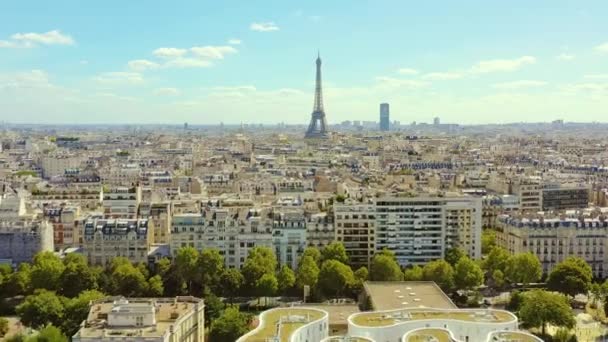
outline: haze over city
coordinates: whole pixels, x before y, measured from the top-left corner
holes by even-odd
[[[57,1],[44,9],[35,1],[11,1],[3,3],[0,17],[0,120],[16,123],[174,123],[208,124],[273,123],[307,124],[314,91],[314,60],[319,50],[323,59],[325,108],[329,124],[349,120],[375,120],[379,102],[390,102],[392,119],[403,122],[431,122],[436,115],[444,121],[462,124],[551,121],[558,118],[579,122],[606,121],[608,104],[608,27],[605,22],[608,5],[605,1],[527,1],[495,2],[480,1],[415,3],[402,1],[310,1],[303,3],[279,1],[242,2],[136,2],[108,1],[83,6],[78,1]]]

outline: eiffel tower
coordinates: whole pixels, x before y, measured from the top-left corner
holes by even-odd
[[[323,106],[322,90],[321,79],[321,60],[320,54],[316,60],[316,80],[314,104],[313,110],[310,123],[304,138],[319,138],[324,139],[329,137],[327,126],[326,117]]]

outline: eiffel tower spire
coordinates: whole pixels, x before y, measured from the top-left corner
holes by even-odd
[[[318,53],[318,57],[316,60],[316,80],[314,100],[313,110],[310,123],[307,131],[305,137],[308,138],[327,138],[328,136],[326,118],[323,105],[322,86],[321,68],[322,62],[320,57],[320,53]]]

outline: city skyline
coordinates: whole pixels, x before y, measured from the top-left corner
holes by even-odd
[[[73,124],[115,123],[176,124],[187,122],[193,125],[236,124],[243,122],[308,124],[314,92],[313,59],[319,48],[324,60],[325,101],[330,125],[347,120],[377,121],[379,103],[391,103],[391,120],[429,122],[437,115],[445,123],[475,124],[521,122],[546,122],[558,119],[581,122],[607,121],[608,96],[608,75],[604,66],[608,57],[608,30],[601,15],[608,9],[608,4],[598,1],[572,3],[567,1],[499,4],[470,1],[457,5],[407,4],[392,0],[379,3],[321,2],[294,5],[270,0],[261,4],[237,4],[228,11],[226,4],[188,2],[181,6],[158,3],[145,9],[133,4],[111,4],[74,8],[72,1],[61,1],[51,8],[33,10],[28,2],[5,4],[0,19],[4,24],[0,29],[0,120],[16,123]]]

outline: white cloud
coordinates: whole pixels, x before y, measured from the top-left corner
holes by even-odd
[[[601,44],[595,47],[595,50],[605,53],[608,53],[608,42]]]
[[[53,30],[43,33],[36,33],[32,32],[28,33],[17,33],[12,35],[10,40],[0,40],[0,48],[30,48],[41,44],[44,45],[72,45],[75,43],[72,37],[64,34],[57,30]]]
[[[163,66],[165,68],[201,68],[208,67],[212,66],[212,63],[208,61],[194,58],[178,58],[171,60],[167,61]]]
[[[422,79],[435,81],[461,79],[464,75],[460,73],[454,72],[435,72],[433,73],[429,73],[422,76]]]
[[[175,96],[180,94],[178,93],[180,93],[178,89],[169,87],[165,87],[167,88],[159,88],[154,91],[155,96],[156,95],[163,96]]]
[[[243,42],[241,40],[237,39],[229,39],[228,42],[228,44],[233,45],[239,45]]]
[[[236,53],[238,50],[231,46],[202,46],[200,47],[193,47],[190,49],[193,54],[201,58],[206,59],[223,59],[226,54]]]
[[[261,32],[265,32],[278,31],[279,27],[273,22],[255,22],[250,25],[250,29],[254,31]]]
[[[140,60],[133,60],[128,62],[128,66],[130,70],[137,71],[139,72],[159,68],[160,65],[158,63],[143,59],[138,59]]]
[[[376,80],[380,86],[389,87],[399,87],[410,88],[412,89],[425,87],[429,83],[425,82],[416,80],[408,80],[400,79],[389,77],[377,77]]]
[[[471,68],[471,72],[476,73],[506,72],[510,72],[515,71],[526,65],[536,63],[536,58],[532,56],[524,56],[514,59],[498,59],[481,61]]]
[[[255,86],[251,85],[244,85],[242,86],[220,86],[211,88],[212,90],[217,91],[255,91],[257,90]]]
[[[608,83],[592,83],[581,83],[571,84],[564,87],[561,89],[569,92],[575,92],[582,91],[586,93],[608,93]]]
[[[418,74],[418,71],[414,69],[410,68],[402,68],[398,70],[398,73],[404,75],[413,75]]]
[[[53,30],[45,33],[17,33],[11,36],[12,39],[18,41],[22,42],[27,45],[41,44],[48,45],[73,45],[74,41],[72,37],[68,35],[63,34],[58,30]]]
[[[557,56],[556,55],[556,59],[562,61],[569,61],[574,59],[575,57],[576,56],[569,54],[563,53]]]
[[[608,79],[608,74],[592,74],[588,75],[584,75],[584,78],[589,79]]]
[[[45,71],[36,69],[24,72],[20,72],[0,77],[0,89],[17,89],[40,88],[47,88],[52,87],[48,75]]]
[[[520,80],[518,81],[506,82],[502,83],[498,83],[493,85],[494,88],[503,89],[518,89],[525,88],[540,87],[545,86],[548,82],[533,80]]]
[[[163,47],[155,50],[153,52],[154,55],[161,58],[165,58],[170,59],[177,58],[181,57],[186,54],[187,50],[186,49],[174,48],[169,48]]]
[[[107,73],[102,73],[92,79],[99,84],[112,85],[129,84],[131,85],[140,84],[144,82],[143,76],[139,73],[135,72],[105,72]]]

